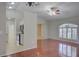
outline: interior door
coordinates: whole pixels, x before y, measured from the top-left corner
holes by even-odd
[[[37,27],[37,39],[44,39],[43,30],[43,24],[38,24]]]

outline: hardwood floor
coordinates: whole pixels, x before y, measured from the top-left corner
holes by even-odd
[[[53,40],[47,39],[49,40],[38,40],[37,43],[37,48],[28,50],[26,51],[24,51],[14,54],[8,56],[17,57],[65,57],[63,56],[68,57],[79,57],[79,44],[71,42],[58,40]]]

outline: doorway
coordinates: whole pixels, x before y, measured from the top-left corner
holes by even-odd
[[[38,40],[43,39],[44,39],[44,35],[43,24],[37,24],[37,38]]]

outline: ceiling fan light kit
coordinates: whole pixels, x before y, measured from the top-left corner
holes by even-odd
[[[49,14],[52,15],[56,15],[60,14],[60,10],[56,7],[51,7],[49,11]]]
[[[32,7],[40,5],[39,4],[39,2],[26,2],[26,6]]]

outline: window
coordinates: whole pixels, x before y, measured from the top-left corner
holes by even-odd
[[[72,24],[63,24],[59,26],[59,36],[60,38],[73,39],[77,39],[78,38],[77,35],[77,29],[78,25]]]

